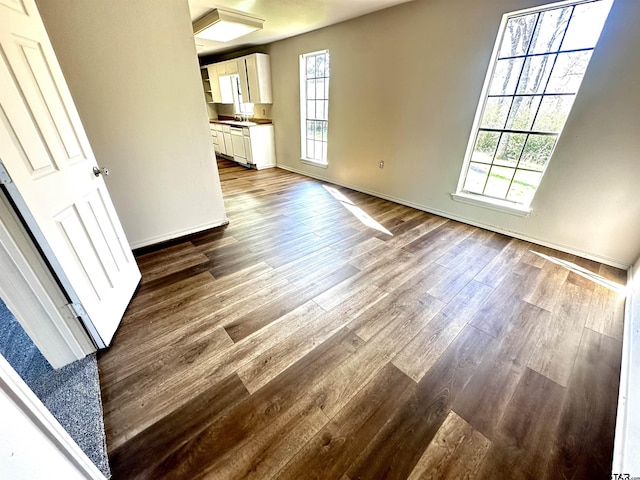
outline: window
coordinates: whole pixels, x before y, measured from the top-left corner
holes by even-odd
[[[570,111],[613,0],[598,0],[559,4],[549,7],[517,12],[504,16],[470,140],[456,198],[483,202],[516,210],[527,210],[540,183]]]
[[[326,165],[327,161],[328,115],[329,81],[329,50],[300,55],[300,86],[301,108],[301,153],[302,159],[310,162]]]
[[[254,113],[254,103],[244,103],[241,90],[240,84],[240,80],[239,75],[232,75],[233,89],[233,97],[234,101],[235,113],[238,114],[252,116]]]

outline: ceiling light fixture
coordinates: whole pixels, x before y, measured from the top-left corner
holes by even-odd
[[[263,28],[264,20],[259,18],[240,13],[218,9],[214,9],[193,23],[193,29],[195,37],[221,42],[227,42]]]

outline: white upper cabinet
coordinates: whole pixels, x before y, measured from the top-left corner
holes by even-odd
[[[218,81],[220,90],[220,101],[217,103],[228,104],[234,104],[233,87],[233,77],[230,75],[223,75],[218,77]]]
[[[218,74],[215,65],[209,65],[205,68],[207,68],[208,76],[208,80],[210,88],[210,92],[212,100],[212,103],[222,103],[221,91],[220,86],[218,79]]]
[[[246,88],[243,92],[243,98],[247,98],[250,103],[267,104],[273,103],[272,96],[271,75],[269,55],[257,53],[244,57],[240,58],[240,65],[244,64],[245,70],[244,75],[240,72],[240,81],[241,89]]]
[[[214,103],[229,104],[234,104],[234,99],[232,91],[233,85],[232,76],[238,75],[238,66],[239,62],[236,60],[229,61],[213,64],[207,66],[209,74],[209,80],[211,87],[211,95]]]
[[[273,104],[272,95],[270,60],[269,55],[258,53],[214,64],[207,65],[208,76],[211,89],[212,103],[230,104],[234,102],[232,93],[233,83],[232,77],[238,76],[242,98],[244,102],[262,104]]]
[[[238,74],[239,70],[238,66],[239,62],[236,59],[214,64],[217,70],[218,76]]]

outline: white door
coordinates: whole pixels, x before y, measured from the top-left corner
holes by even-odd
[[[0,159],[12,180],[6,187],[72,301],[81,305],[76,310],[99,347],[108,346],[140,279],[140,273],[117,216],[103,179],[93,173],[96,161],[39,14],[33,0],[0,0]]]

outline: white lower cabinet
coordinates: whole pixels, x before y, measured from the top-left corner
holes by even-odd
[[[265,124],[242,129],[245,133],[245,148],[248,162],[253,168],[260,169],[274,167],[276,166],[275,146],[274,135],[274,126],[271,124]]]
[[[251,138],[248,133],[247,136],[243,135],[243,141],[246,155],[247,163],[252,164],[254,163],[253,160],[251,145]]]
[[[223,125],[223,135],[225,147],[225,154],[230,157],[233,157],[233,148],[230,130],[230,127],[227,125]]]
[[[216,123],[212,123],[211,127],[214,146],[216,153],[246,166],[258,169],[276,167],[274,128],[272,124],[261,124],[250,126],[238,126]]]
[[[239,127],[231,127],[231,138],[233,149],[233,157],[236,162],[246,165],[247,163],[247,155],[245,150],[245,146],[243,138],[243,128]]]
[[[227,152],[224,140],[222,125],[218,124],[210,124],[211,128],[212,126],[214,131],[215,129],[216,137],[214,143],[215,154],[219,154],[226,155]]]
[[[218,154],[219,152],[219,143],[216,129],[214,124],[210,124],[210,131],[212,139],[212,142],[214,146],[215,153]]]

